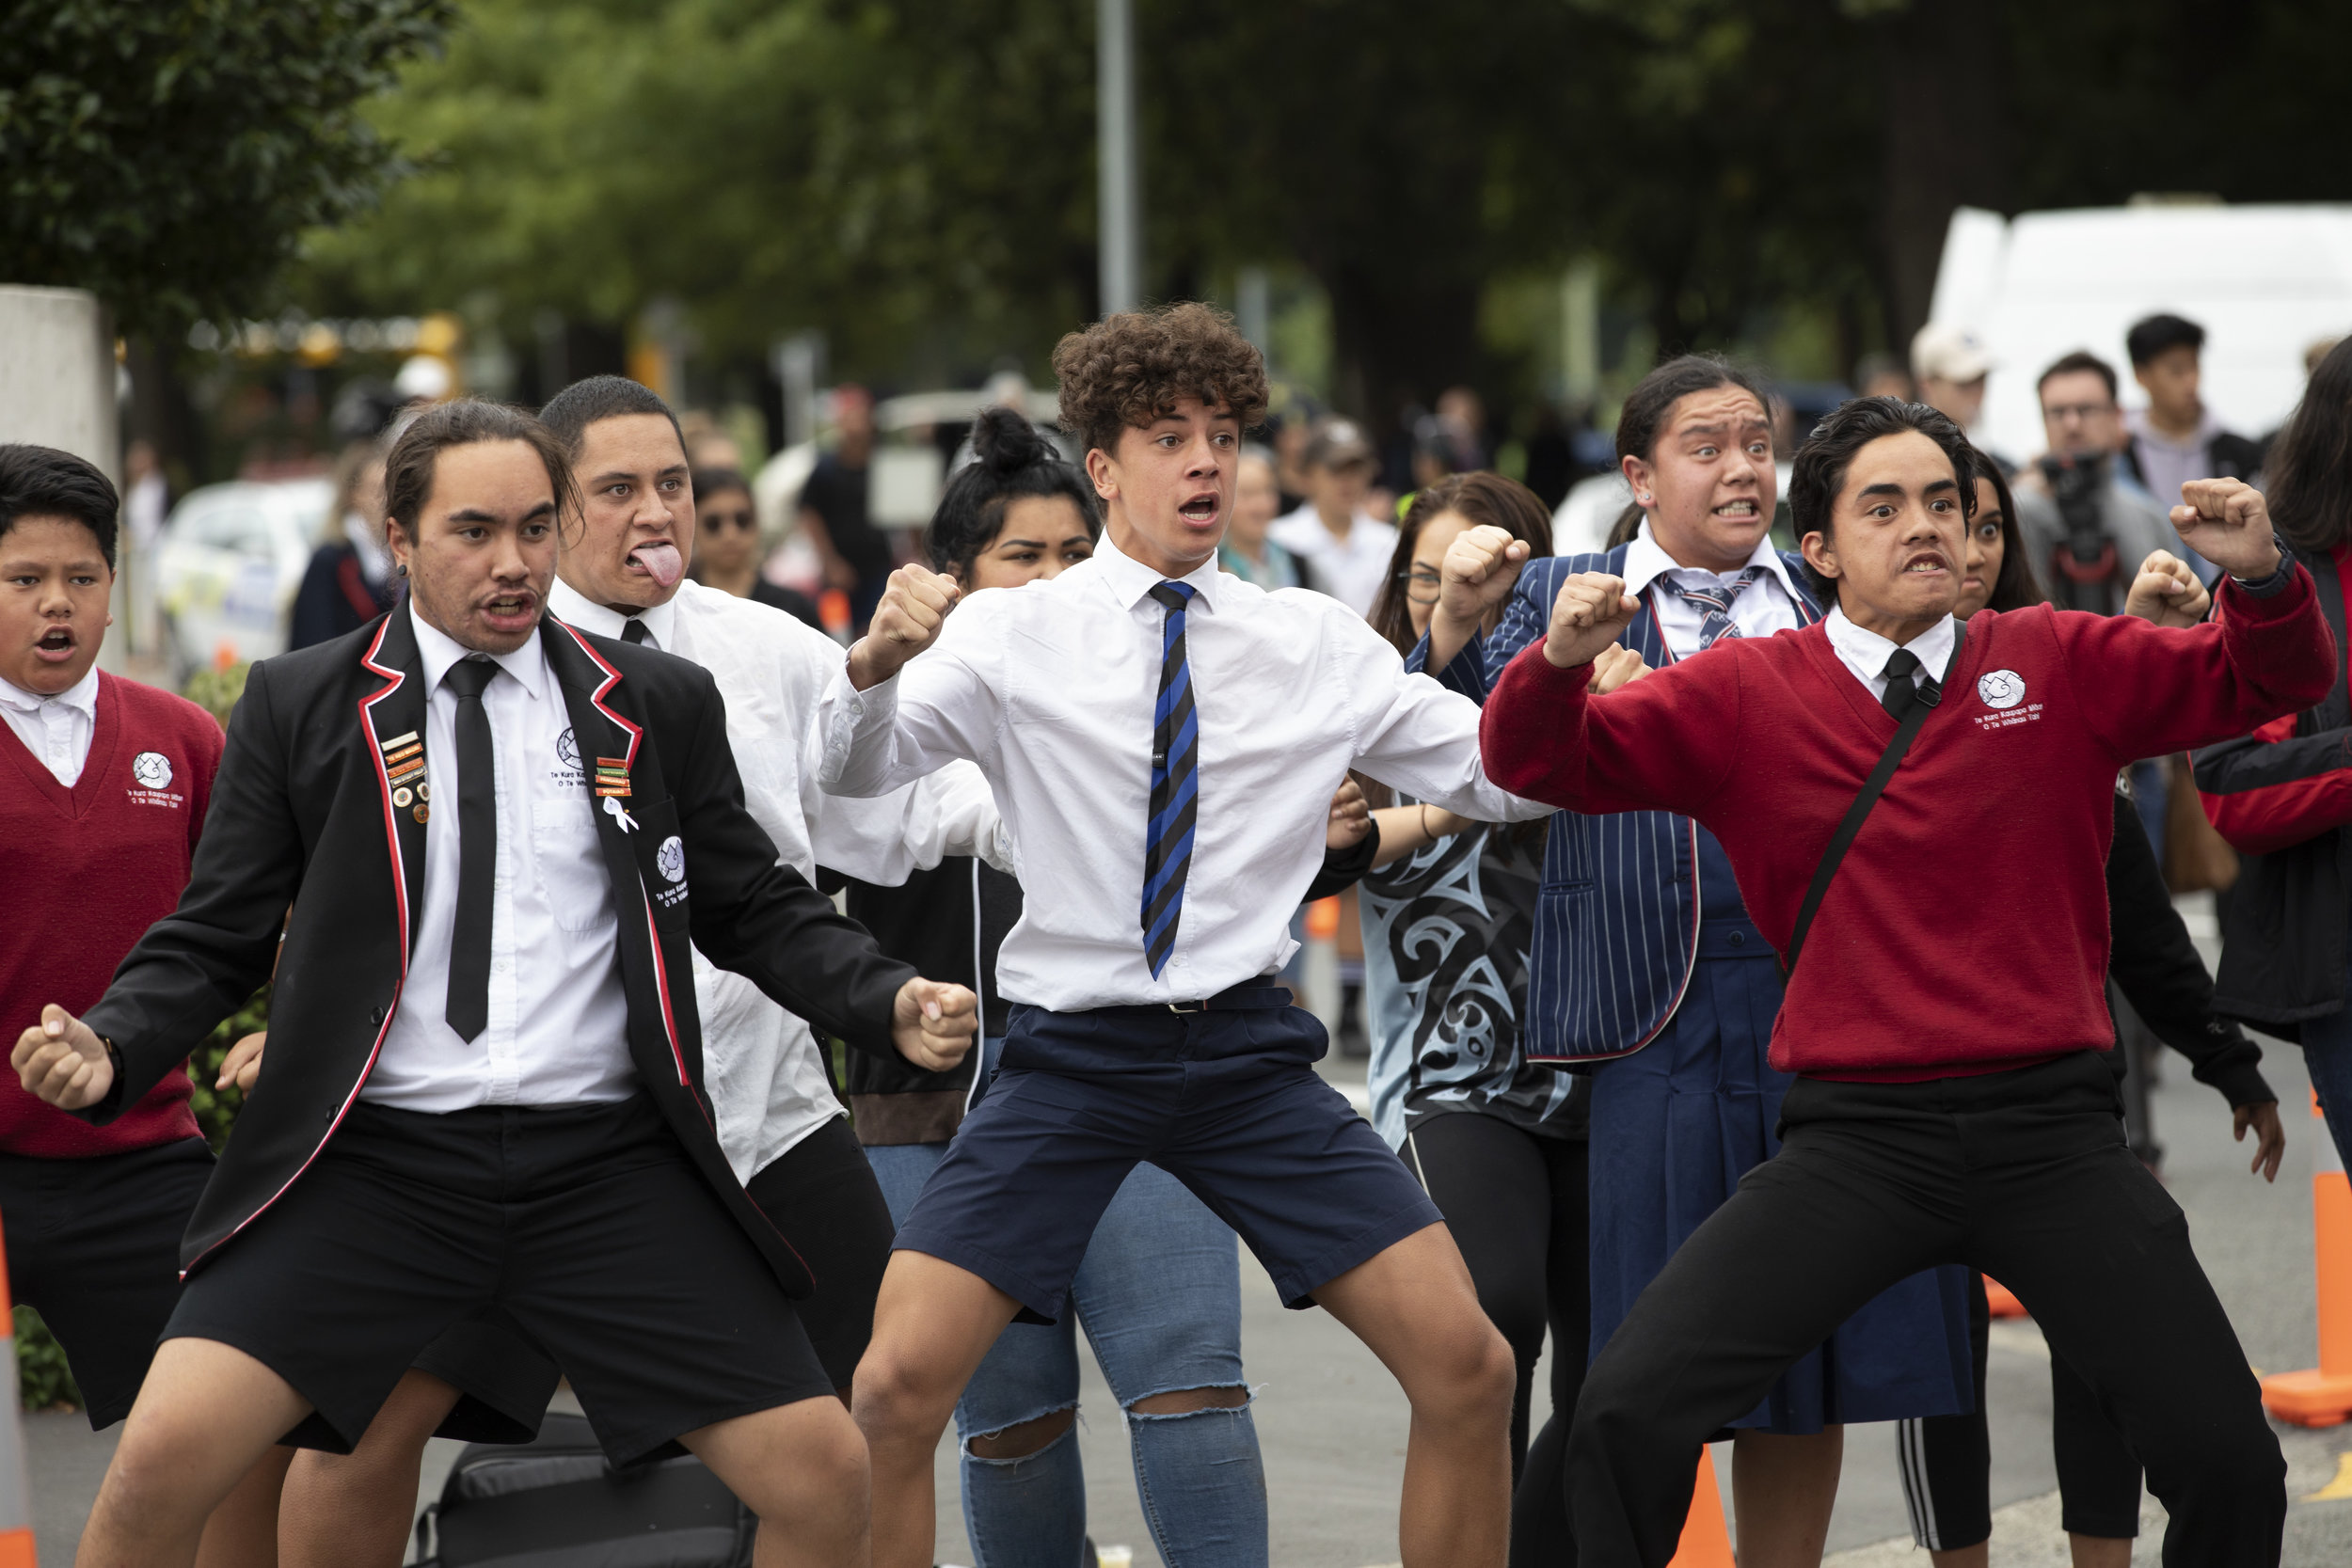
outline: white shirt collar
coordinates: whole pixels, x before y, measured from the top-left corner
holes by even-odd
[[[1907,647],[1920,661],[1923,672],[1941,685],[1947,674],[1957,642],[1957,619],[1949,614],[1908,644],[1899,644],[1879,634],[1860,627],[1844,614],[1841,607],[1834,607],[1824,621],[1827,635],[1841,661],[1866,682],[1883,677],[1885,662],[1899,646]]]
[[[413,598],[404,608],[410,617],[425,674],[427,699],[437,689],[450,668],[472,653],[416,613]],[[549,674],[540,636],[535,631],[522,646],[509,653],[486,656],[518,682],[534,700],[541,696]]]
[[[559,577],[548,591],[548,608],[563,621],[590,632],[615,639],[622,637],[628,619],[639,619],[645,625],[651,645],[661,651],[674,651],[677,597],[685,593],[687,584],[682,580],[675,594],[662,603],[626,614],[591,600]]]
[[[1215,553],[1181,578],[1171,579],[1118,549],[1106,530],[1097,542],[1092,561],[1118,602],[1130,610],[1142,602],[1152,588],[1164,581],[1178,580],[1196,588],[1198,602],[1214,611],[1220,569]]]
[[[1696,571],[1723,581],[1740,573],[1717,574],[1707,568],[1686,567],[1676,562],[1656,540],[1649,518],[1645,516],[1633,540],[1629,544],[1624,574],[1628,594],[1638,596],[1658,578],[1673,572]],[[1759,539],[1745,565],[1766,567],[1793,604],[1801,602],[1797,590],[1778,551],[1768,533]]]
[[[53,703],[76,710],[94,721],[99,675],[97,667],[93,665],[81,679],[62,692],[50,696],[22,689],[0,678],[0,703],[27,714],[37,713],[44,705]]]

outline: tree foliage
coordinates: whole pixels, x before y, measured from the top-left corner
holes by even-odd
[[[305,230],[351,221],[402,166],[396,152],[355,105],[392,84],[399,64],[435,44],[456,8],[449,0],[0,0],[0,281],[89,288],[132,329],[171,330],[197,317],[257,313],[275,305],[273,288]]]

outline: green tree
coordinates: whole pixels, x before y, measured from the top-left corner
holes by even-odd
[[[455,8],[451,0],[10,0],[0,19],[0,280],[91,289],[131,330],[176,331],[197,317],[256,313],[271,306],[278,272],[308,228],[342,223],[368,207],[382,183],[401,170],[398,155],[354,106],[392,83],[399,63],[434,44]]]

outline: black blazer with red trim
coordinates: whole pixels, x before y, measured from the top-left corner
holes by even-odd
[[[189,884],[175,911],[150,928],[86,1020],[117,1046],[122,1068],[106,1101],[83,1114],[103,1124],[135,1102],[275,971],[268,1060],[183,1240],[183,1269],[193,1270],[270,1207],[315,1160],[360,1093],[401,1000],[423,877],[425,831],[409,809],[395,809],[381,742],[425,728],[425,680],[405,607],[342,639],[255,664],[233,718]],[[803,1296],[813,1284],[797,1251],[743,1194],[721,1151],[705,1086],[689,944],[752,980],[785,1007],[866,1049],[889,1053],[892,1004],[914,968],[882,956],[869,936],[787,866],[745,807],[718,689],[702,667],[651,649],[582,633],[548,617],[540,633],[583,757],[627,758],[634,832],[600,809],[595,816],[619,912],[617,945],[628,1012],[628,1043],[641,1081],[693,1160],[766,1256],[787,1293]],[[660,850],[675,835],[683,850],[683,877],[664,871]]]

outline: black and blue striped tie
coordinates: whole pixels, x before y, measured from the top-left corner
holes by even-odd
[[[1157,978],[1172,952],[1192,851],[1197,807],[1198,726],[1185,647],[1185,612],[1196,589],[1182,582],[1163,582],[1151,590],[1151,596],[1166,608],[1163,657],[1154,712],[1152,779],[1140,915],[1144,948],[1151,974]]]

